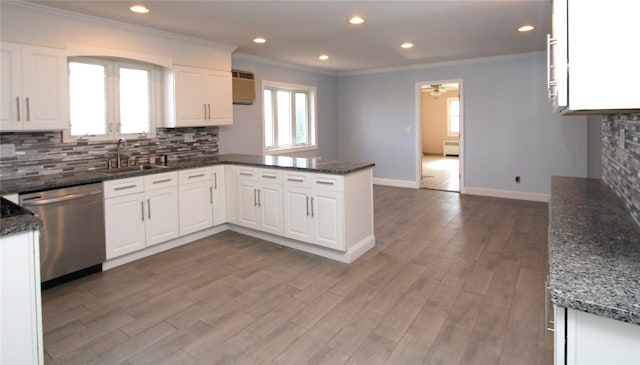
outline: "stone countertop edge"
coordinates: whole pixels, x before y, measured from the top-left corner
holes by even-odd
[[[42,225],[42,221],[38,218],[23,208],[18,211],[23,214],[13,216],[4,218],[0,218],[0,237],[32,230],[38,230]],[[17,205],[2,198],[7,204],[17,206]]]
[[[573,309],[633,324],[640,325],[640,228],[623,205],[620,198],[600,179],[561,177],[553,176],[551,182],[551,191],[549,226],[549,289],[552,303],[559,306]]]

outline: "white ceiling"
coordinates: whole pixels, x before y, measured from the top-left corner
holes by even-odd
[[[131,13],[128,9],[134,1],[106,0],[76,0],[72,1],[42,0],[32,2],[47,6],[237,46],[237,52],[338,74],[374,69],[495,56],[545,50],[546,33],[551,32],[551,0],[511,0],[491,1],[483,0],[364,1],[239,1],[148,0],[139,2],[150,8],[150,13],[143,15]],[[348,24],[348,18],[356,14],[366,18],[365,24],[357,26]],[[515,30],[524,23],[534,24],[537,29],[528,33],[520,33]],[[267,44],[258,45],[251,42],[257,35],[267,38]],[[399,47],[406,40],[416,45],[407,51]],[[330,55],[329,61],[317,60],[321,52]]]

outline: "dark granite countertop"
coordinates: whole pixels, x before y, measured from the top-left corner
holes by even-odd
[[[614,192],[599,179],[553,177],[550,208],[549,243],[549,258],[550,274],[549,287],[552,302],[558,306],[575,309],[609,318],[640,325],[640,229]]]
[[[39,229],[42,225],[41,220],[35,216],[29,211],[1,197],[0,198],[0,237],[31,230]]]
[[[34,192],[117,179],[160,173],[178,170],[223,164],[246,165],[250,166],[285,169],[337,175],[344,175],[374,166],[374,163],[331,161],[318,158],[300,158],[284,156],[260,156],[236,154],[228,154],[211,157],[206,157],[186,160],[170,161],[165,168],[131,172],[109,175],[93,171],[72,172],[52,175],[45,175],[0,181],[0,195]]]

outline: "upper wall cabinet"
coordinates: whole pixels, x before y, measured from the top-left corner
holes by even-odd
[[[634,112],[640,109],[640,98],[637,93],[640,83],[640,68],[635,55],[639,34],[637,27],[637,17],[640,12],[640,2],[624,0],[601,1],[565,0],[553,0],[553,36],[549,36],[548,53],[549,78],[548,83],[550,99],[558,112],[566,113],[611,112]]]
[[[68,124],[68,81],[67,76],[66,55],[64,51],[56,49],[37,47],[5,42],[0,42],[0,104],[0,131],[45,130],[60,130],[66,128]]]
[[[165,80],[166,94],[165,105],[164,126],[169,128],[182,127],[228,125],[233,123],[232,95],[232,81],[230,72],[182,66],[174,66],[173,70],[167,72]]]

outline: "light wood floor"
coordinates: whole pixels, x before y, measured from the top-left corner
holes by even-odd
[[[552,364],[552,335],[543,331],[543,279],[547,270],[547,204],[468,196],[445,192],[374,186],[376,247],[349,266],[230,232],[224,233],[43,292],[45,363],[54,364],[390,364]]]
[[[458,156],[427,155],[423,155],[422,160],[422,167],[421,188],[426,189],[431,189],[458,192],[460,191],[459,160]]]

